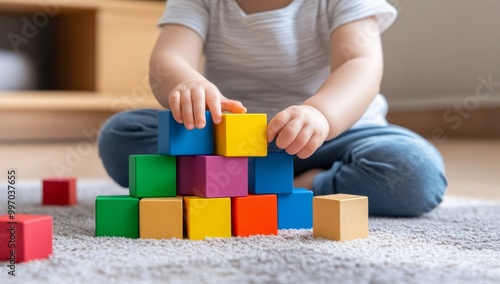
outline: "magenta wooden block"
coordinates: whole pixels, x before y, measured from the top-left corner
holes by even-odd
[[[177,191],[178,195],[194,195],[208,198],[231,197],[248,196],[248,162],[246,157],[203,156],[177,156]]]

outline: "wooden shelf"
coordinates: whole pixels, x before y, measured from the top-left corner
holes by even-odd
[[[165,1],[149,1],[117,0],[78,0],[56,1],[23,0],[0,0],[0,7],[3,11],[7,8],[9,10],[13,9],[21,11],[40,11],[41,5],[48,4],[53,5],[53,3],[60,3],[59,8],[65,8],[76,9],[89,8],[93,9],[98,8],[102,9],[125,10],[134,10],[138,12],[157,12],[159,6],[165,6]]]
[[[45,13],[48,23],[36,28],[40,30],[46,29],[47,33],[38,33],[39,39],[44,39],[50,46],[41,56],[49,63],[47,68],[43,65],[39,66],[51,81],[46,79],[48,92],[40,90],[11,92],[0,92],[0,141],[54,140],[63,139],[88,139],[85,135],[88,131],[96,133],[108,117],[121,110],[144,108],[161,108],[152,94],[148,84],[148,68],[150,55],[159,33],[156,26],[165,6],[165,1],[127,0],[79,0],[57,1],[22,0],[0,0],[0,10],[3,15],[10,15],[32,19],[35,14]],[[10,32],[22,35],[23,29],[17,27]],[[33,45],[30,50],[41,50]],[[37,41],[29,41],[33,44]]]
[[[128,109],[149,108],[161,108],[161,107],[151,93],[148,97],[134,99],[129,96],[111,93],[105,94],[101,94],[93,92],[76,92],[54,91],[36,91],[28,92],[0,92],[0,111],[69,111],[74,111],[78,112],[87,111],[116,112]]]
[[[149,108],[162,109],[152,95],[147,97],[134,99],[124,95],[110,93],[78,92],[46,92],[32,91],[34,92],[0,93],[0,138],[0,142],[24,141],[87,140],[92,140],[96,138],[100,128],[110,116],[120,111],[130,109]]]

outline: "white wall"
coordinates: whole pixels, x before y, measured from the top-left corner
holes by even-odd
[[[479,0],[475,1],[453,0],[393,0],[392,3],[399,9],[399,17],[391,28],[383,34],[385,65],[385,74],[382,91],[389,101],[393,109],[423,109],[450,107],[454,102],[467,100],[467,96],[474,96],[478,85],[480,85],[479,76],[487,78],[490,73],[494,82],[498,82],[494,93],[490,96],[485,96],[488,92],[486,88],[481,89],[480,107],[500,106],[500,0]]]

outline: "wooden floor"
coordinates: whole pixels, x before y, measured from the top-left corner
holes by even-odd
[[[18,180],[39,179],[60,174],[64,176],[75,176],[79,178],[106,178],[107,175],[98,157],[98,153],[95,143],[84,140],[77,142],[22,144],[0,144],[0,180],[5,180],[7,168],[18,168]],[[448,194],[467,196],[488,199],[500,200],[500,140],[483,141],[479,140],[449,140],[442,144],[436,145],[443,155],[445,159],[447,175],[449,180]]]

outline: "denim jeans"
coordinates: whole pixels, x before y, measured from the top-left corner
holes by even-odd
[[[369,196],[369,214],[383,216],[418,216],[435,208],[442,200],[447,184],[444,172],[444,163],[438,151],[424,139],[411,131],[394,125],[382,127],[373,127],[349,130],[332,140],[326,142],[310,157],[306,159],[294,158],[294,174],[298,175],[310,169],[317,168],[325,169],[313,180],[313,191],[315,195],[342,193]],[[157,120],[158,110],[145,109],[119,113],[110,118],[103,127],[98,140],[99,154],[109,175],[121,186],[128,187],[128,156],[134,154],[157,154]]]

